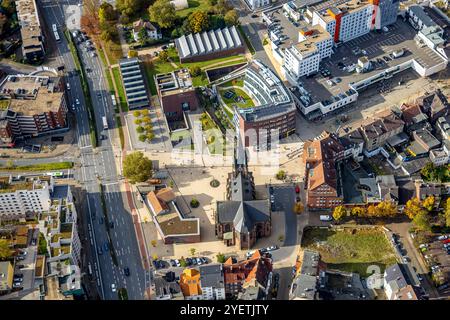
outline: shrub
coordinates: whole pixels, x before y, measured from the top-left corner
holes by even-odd
[[[199,207],[200,203],[199,202],[196,198],[192,198],[190,202],[190,206],[193,208],[195,208]]]
[[[140,126],[139,125],[136,129],[137,132],[139,133],[143,133],[145,131],[144,127]]]

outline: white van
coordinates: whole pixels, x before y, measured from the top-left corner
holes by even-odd
[[[333,218],[329,215],[320,215],[320,221],[331,221],[332,219]]]

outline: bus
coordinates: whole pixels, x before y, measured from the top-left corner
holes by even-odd
[[[111,94],[111,96],[113,107],[116,107],[116,102],[115,95],[113,94]]]
[[[61,41],[60,40],[60,37],[57,31],[54,31],[54,35],[57,42]]]
[[[108,127],[107,119],[104,115],[102,118],[103,125],[103,129],[105,130],[109,128]]]
[[[60,171],[61,172],[50,172],[46,174],[49,175],[53,177],[58,178],[64,177],[65,173],[64,175],[64,172]]]
[[[56,24],[52,24],[52,28],[55,33],[57,31],[57,27]]]

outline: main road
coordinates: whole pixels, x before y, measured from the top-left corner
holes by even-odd
[[[107,138],[99,141],[100,146],[94,149],[90,142],[88,116],[79,76],[76,72],[74,61],[63,33],[66,26],[66,19],[72,19],[70,9],[75,9],[79,1],[68,0],[56,1],[40,0],[39,5],[46,25],[47,33],[51,34],[51,24],[56,24],[61,38],[59,42],[52,41],[56,44],[56,51],[54,64],[65,66],[66,74],[73,74],[66,79],[70,86],[68,93],[68,104],[71,109],[74,104],[77,124],[78,146],[81,152],[80,158],[81,168],[75,175],[85,188],[87,196],[86,200],[89,228],[90,242],[92,247],[90,251],[96,253],[92,260],[94,267],[101,298],[108,300],[118,299],[118,292],[112,289],[113,284],[116,288],[126,288],[130,300],[144,299],[146,290],[149,285],[148,274],[143,267],[131,213],[126,207],[126,202],[125,194],[120,191],[120,177],[117,171],[116,160],[120,160],[121,153],[120,148],[114,144],[115,139],[113,130],[103,130],[102,117],[106,115],[110,127],[114,127],[115,121],[114,112],[110,95],[106,85],[101,64],[98,57],[91,57],[82,45],[78,48],[82,53],[82,62],[86,69],[92,69],[87,75],[96,122],[96,128],[99,138],[102,133]],[[108,219],[114,223],[114,227],[107,232],[107,226],[99,219],[103,214],[101,199],[100,184],[104,185],[104,196]],[[110,239],[117,257],[117,266],[113,261],[110,252],[105,252],[104,246]],[[130,273],[128,277],[124,275],[124,268],[129,268]],[[79,99],[80,104],[76,104],[75,99]]]

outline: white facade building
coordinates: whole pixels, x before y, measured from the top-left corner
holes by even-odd
[[[0,180],[0,217],[22,217],[29,213],[38,213],[48,211],[50,207],[50,195],[53,190],[53,178],[49,176],[42,176],[28,177],[21,179],[16,179],[11,176],[7,177],[2,177]]]
[[[245,1],[251,10],[256,10],[263,7],[267,6],[270,4],[270,0],[245,0]]]
[[[223,269],[222,264],[210,264],[210,265],[199,266],[200,275],[200,279],[202,295],[202,300],[225,300],[225,291]]]

